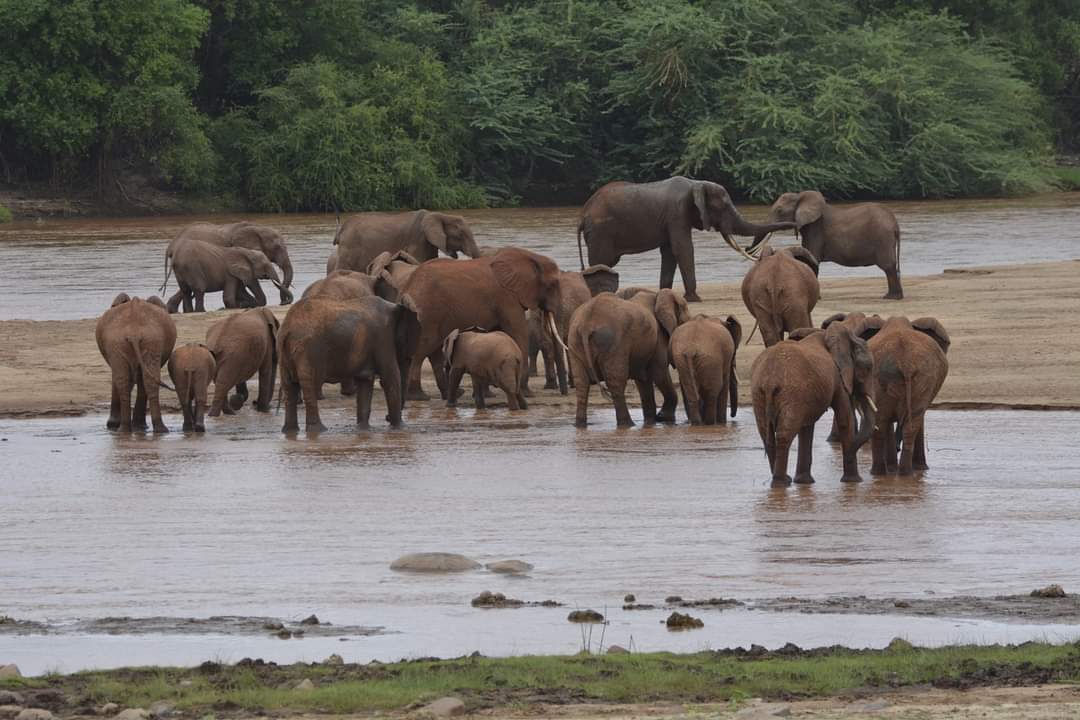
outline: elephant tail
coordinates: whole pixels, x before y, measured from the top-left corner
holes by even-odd
[[[169,264],[170,257],[168,251],[167,251],[165,255],[165,277],[162,285],[159,290],[159,294],[164,295],[171,272],[170,262]]]
[[[600,387],[601,393],[606,399],[611,399],[612,397],[605,380],[600,379],[595,367],[592,351],[592,345],[594,337],[597,333],[595,331],[587,336],[583,344],[584,358],[583,358],[587,376],[590,384],[596,384]]]
[[[899,225],[897,225],[894,232],[895,242],[895,251],[896,271],[899,276],[901,270],[900,257],[901,235]]]
[[[585,269],[584,259],[582,245],[582,237],[587,216],[583,214],[577,228],[577,242],[579,253],[579,259],[581,270]]]
[[[140,374],[144,378],[144,382],[155,377],[149,372],[145,363],[141,347],[138,339],[130,336],[127,339],[131,347],[139,369]],[[171,391],[175,392],[175,388],[169,385],[160,379],[160,369],[157,374],[156,381],[157,385]]]
[[[781,391],[781,385],[776,385],[766,395],[764,412],[766,423],[768,442],[775,448],[779,411],[780,413],[779,395]]]
[[[699,387],[694,366],[694,358],[690,352],[683,352],[681,356],[683,364],[686,369],[687,378],[683,390],[686,396],[687,402],[696,404],[700,401]],[[682,377],[680,373],[680,383],[682,383]]]

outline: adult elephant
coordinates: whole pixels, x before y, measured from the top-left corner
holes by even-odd
[[[588,250],[588,265],[603,264],[613,268],[623,255],[640,253],[659,248],[661,253],[660,288],[672,288],[676,264],[680,271],[685,289],[685,300],[692,302],[701,301],[697,293],[692,230],[718,230],[732,248],[745,255],[745,251],[733,240],[732,235],[764,236],[772,231],[794,228],[794,223],[785,221],[761,225],[748,222],[738,212],[724,187],[716,183],[677,176],[661,181],[639,184],[620,182],[610,183],[599,189],[584,205],[577,229],[579,253],[583,269],[585,262],[581,247],[583,237]]]
[[[338,268],[364,272],[379,253],[404,251],[420,262],[435,259],[440,251],[454,258],[463,253],[473,259],[482,255],[464,218],[439,212],[420,210],[405,213],[364,213],[348,217],[337,230],[333,243],[336,247],[336,260],[328,261],[327,273]]]
[[[830,206],[820,192],[812,190],[781,195],[772,206],[769,217],[771,222],[791,221],[795,223],[803,247],[810,251],[819,262],[833,262],[843,266],[859,267],[876,265],[885,273],[889,289],[884,299],[903,299],[903,293],[900,276],[900,229],[894,214],[879,203],[865,203],[843,208]],[[748,251],[753,252],[765,238],[765,232],[755,234],[754,242]]]
[[[339,300],[347,300],[376,295],[377,278],[371,276],[365,273],[348,270],[337,270],[326,277],[316,281],[307,287],[302,294],[302,298],[321,297],[326,297]]]
[[[170,313],[176,313],[182,301],[184,312],[205,312],[204,295],[208,292],[222,291],[225,308],[265,306],[266,298],[259,284],[259,279],[268,279],[279,289],[286,289],[269,259],[262,252],[241,247],[224,247],[189,237],[169,244],[173,269],[180,289],[168,300],[167,308]],[[242,291],[245,287],[252,293],[253,300]]]
[[[288,252],[285,238],[274,228],[249,222],[244,221],[228,224],[194,223],[183,228],[170,244],[166,254],[166,282],[168,274],[168,263],[175,243],[188,239],[194,239],[224,247],[241,247],[250,250],[262,252],[271,262],[279,267],[281,272],[280,301],[282,305],[289,305],[294,299],[288,288],[292,285],[294,271]]]
[[[795,246],[778,249],[767,247],[762,250],[759,261],[750,268],[744,277],[741,286],[741,294],[745,305],[760,327],[765,347],[770,347],[784,339],[784,335],[798,329],[812,326],[811,313],[819,299],[818,264],[814,257],[804,248]]]
[[[408,399],[429,400],[420,385],[421,364],[425,358],[430,360],[442,397],[446,397],[446,378],[442,353],[443,340],[454,330],[465,330],[471,327],[502,331],[510,335],[521,351],[523,362],[527,363],[528,337],[527,309],[537,308],[546,314],[549,322],[554,322],[553,314],[559,307],[559,267],[550,258],[519,248],[507,247],[490,256],[460,261],[442,259],[426,262],[412,273],[401,291],[415,302],[422,330],[409,372]]]
[[[669,288],[657,292],[645,290],[634,293],[627,299],[611,293],[601,293],[580,307],[573,316],[567,341],[576,394],[575,426],[586,427],[590,385],[599,384],[604,393],[610,395],[615,408],[617,425],[621,427],[634,425],[626,402],[625,389],[629,379],[635,382],[641,400],[644,424],[651,425],[658,421],[674,422],[677,397],[668,369],[670,337],[678,327],[689,320],[688,305]],[[659,389],[664,399],[660,413],[656,410],[655,389]]]
[[[162,420],[159,401],[160,370],[169,360],[176,342],[177,332],[176,325],[156,296],[144,301],[121,292],[114,300],[111,307],[98,319],[95,332],[96,342],[111,371],[111,403],[107,429],[131,432],[132,428],[145,429],[148,402],[155,434],[169,432]],[[134,410],[131,406],[131,387],[138,388]]]

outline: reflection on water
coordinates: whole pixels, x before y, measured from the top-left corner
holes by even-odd
[[[295,285],[301,289],[323,275],[337,221],[333,215],[286,214],[280,215],[51,220],[42,222],[24,221],[0,226],[0,267],[4,267],[7,286],[0,318],[61,319],[97,316],[120,290],[141,296],[156,292],[164,275],[164,247],[182,226],[197,220],[227,222],[245,218],[277,226],[286,235],[296,270]],[[909,275],[937,273],[948,267],[1025,262],[1076,257],[1075,228],[1080,221],[1080,193],[1065,193],[1023,199],[886,203],[896,212],[902,228],[902,270]],[[579,267],[575,235],[578,208],[522,208],[463,211],[481,244],[522,246],[553,257],[565,270]],[[740,280],[746,268],[745,262],[722,243],[716,233],[696,233],[695,253],[699,282]],[[656,284],[659,272],[658,252],[624,257],[617,266],[624,284]],[[822,277],[882,275],[876,268],[843,268],[830,264],[823,266]],[[767,208],[742,207],[748,218],[762,219]],[[777,244],[793,242],[777,236]],[[218,307],[219,300],[214,296],[210,307]]]

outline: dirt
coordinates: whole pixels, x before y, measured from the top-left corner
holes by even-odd
[[[259,635],[300,638],[305,636],[322,637],[358,637],[385,634],[382,627],[318,624],[279,618],[251,616],[213,616],[206,618],[150,617],[108,617],[84,620],[60,625],[0,617],[0,635],[53,634],[136,635],[158,634],[179,635],[235,635],[246,636]]]
[[[1061,319],[1080,313],[1080,285],[1075,280],[1080,264],[1062,262],[966,269],[929,276],[904,278],[907,299],[898,302],[881,300],[880,278],[822,280],[822,298],[812,316],[819,322],[835,312],[859,310],[885,315],[904,314],[912,318],[931,315],[941,320],[951,335],[950,374],[935,404],[942,408],[1002,407],[1030,409],[1080,409],[1080,334],[1062,332]],[[17,417],[72,415],[108,411],[109,374],[94,341],[95,319],[68,321],[0,321],[0,416]],[[737,283],[706,284],[700,289],[705,301],[691,306],[691,311],[719,315],[734,314],[743,323],[746,336],[754,324],[742,304]],[[203,340],[207,328],[232,310],[177,316],[178,344]],[[748,403],[752,359],[763,349],[759,335],[750,344],[740,348],[737,356],[741,403]],[[573,407],[574,396],[541,389],[542,379],[531,380],[536,395],[531,404]],[[326,394],[329,405],[353,403],[332,391]],[[162,393],[166,410],[178,410],[171,392]],[[434,381],[425,365],[425,386],[433,393]],[[287,308],[274,307],[274,313],[283,318]],[[596,391],[591,401],[606,404]]]
[[[779,612],[790,612],[835,614],[930,616],[986,619],[1032,623],[1080,623],[1080,597],[1074,594],[1063,597],[1045,597],[1030,595],[1013,595],[989,597],[958,596],[954,597],[891,598],[839,597],[820,599],[780,598],[760,600],[746,603],[749,609]]]

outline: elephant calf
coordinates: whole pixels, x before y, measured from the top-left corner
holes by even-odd
[[[217,365],[213,355],[205,344],[197,343],[189,343],[174,350],[168,362],[168,370],[177,394],[184,418],[183,427],[184,432],[205,432],[204,415],[207,406],[208,386],[213,380],[217,371]]]
[[[686,412],[692,425],[726,423],[727,401],[730,395],[731,416],[735,417],[738,405],[738,384],[736,374],[735,354],[741,340],[742,328],[737,319],[730,315],[724,320],[699,315],[677,328],[672,334],[669,349],[672,365],[677,369]]]
[[[747,309],[754,317],[760,329],[766,347],[770,347],[784,339],[784,335],[797,329],[812,327],[811,313],[821,295],[818,280],[818,263],[808,251],[800,247],[787,247],[780,249],[766,247],[762,251],[758,260],[745,275],[741,287],[742,298]]]
[[[668,348],[670,335],[690,317],[686,301],[667,288],[657,292],[639,289],[628,300],[611,293],[603,293],[584,304],[574,313],[569,330],[570,361],[577,397],[575,424],[579,427],[587,426],[588,395],[592,384],[597,384],[613,398],[618,426],[634,426],[626,403],[625,387],[628,380],[634,379],[641,399],[644,423],[650,425],[658,421],[674,422],[677,397],[668,369]],[[654,392],[655,387],[659,388],[664,398],[662,409],[657,413]]]
[[[448,380],[447,407],[455,407],[459,385],[464,374],[468,373],[472,379],[474,399],[478,409],[485,409],[485,387],[490,384],[500,388],[506,393],[509,410],[527,409],[527,403],[521,389],[527,369],[519,347],[509,335],[500,331],[487,332],[474,327],[464,331],[454,330],[447,336],[442,348]]]
[[[267,307],[250,309],[230,316],[212,325],[206,332],[206,344],[217,362],[214,397],[208,416],[217,417],[223,412],[230,415],[239,410],[248,398],[247,381],[258,372],[259,394],[254,407],[258,412],[269,412],[273,396],[278,359],[276,343],[279,321]],[[236,392],[231,398],[227,398],[229,389],[235,387]]]

